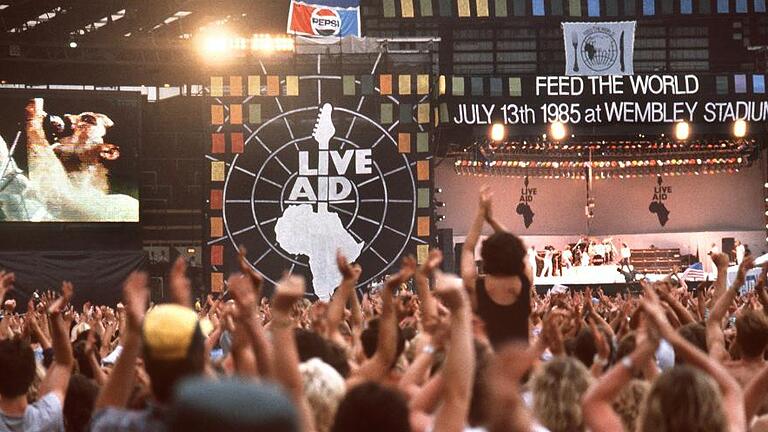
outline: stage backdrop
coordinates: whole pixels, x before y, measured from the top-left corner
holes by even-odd
[[[397,69],[385,57],[373,55],[363,71],[341,63],[341,59],[319,56],[312,65],[264,66],[245,73],[211,76],[211,146],[207,159],[210,165],[210,185],[206,218],[209,238],[206,258],[213,291],[223,291],[225,275],[237,269],[236,254],[238,245],[246,246],[248,262],[272,284],[286,271],[306,275],[309,289],[319,298],[327,299],[340,280],[335,261],[337,249],[364,267],[360,285],[379,280],[404,253],[426,257],[431,228],[431,166],[430,156],[431,82],[426,68]]]
[[[599,236],[630,234],[728,231],[764,231],[763,185],[765,177],[765,154],[752,167],[735,174],[663,177],[660,186],[656,177],[594,180],[594,193],[596,205],[590,231]],[[516,233],[522,235],[576,235],[587,232],[584,208],[586,201],[586,186],[583,180],[548,179],[530,178],[527,188],[522,178],[460,176],[453,171],[452,160],[447,160],[436,169],[435,185],[444,191],[438,198],[447,204],[442,211],[447,218],[438,224],[438,228],[453,228],[456,236],[466,235],[477,204],[477,192],[483,184],[489,184],[495,193],[494,208],[496,215]],[[521,202],[526,203],[532,212],[527,214],[519,211]],[[660,203],[666,211],[657,211]]]
[[[20,310],[26,310],[26,303],[35,291],[41,294],[48,289],[58,291],[63,280],[71,281],[76,289],[72,303],[79,308],[86,300],[98,305],[104,304],[114,306],[122,297],[122,283],[132,271],[137,270],[145,264],[146,258],[145,253],[140,251],[88,251],[84,252],[56,251],[36,251],[32,252],[0,252],[0,268],[7,271],[14,272],[16,276],[15,288],[9,296],[16,299]]]

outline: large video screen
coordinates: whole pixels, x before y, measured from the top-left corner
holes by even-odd
[[[139,222],[139,209],[137,167],[141,133],[141,101],[139,93],[0,89],[0,222]]]

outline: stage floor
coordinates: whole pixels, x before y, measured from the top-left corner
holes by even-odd
[[[541,277],[535,277],[534,280],[535,285],[545,285],[549,286],[559,284],[563,285],[614,284],[622,284],[626,283],[624,275],[618,272],[618,265],[602,265],[600,266],[573,267],[570,269],[563,269],[563,276]]]

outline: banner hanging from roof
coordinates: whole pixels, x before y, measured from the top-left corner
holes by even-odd
[[[625,21],[623,22],[570,22],[562,24],[564,39],[566,75],[633,75],[633,58],[634,38],[636,21]]]
[[[309,2],[292,0],[289,15],[287,33],[310,36],[333,36],[337,37],[354,36],[361,37],[360,11],[359,0],[313,0]]]

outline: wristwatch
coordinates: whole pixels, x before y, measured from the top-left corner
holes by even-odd
[[[434,346],[430,344],[428,344],[422,348],[422,353],[427,354],[434,354],[435,352],[436,351]]]

